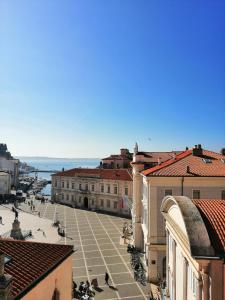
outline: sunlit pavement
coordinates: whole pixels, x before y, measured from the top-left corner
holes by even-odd
[[[117,217],[85,210],[75,209],[66,206],[48,203],[42,205],[39,201],[35,200],[36,215],[39,211],[41,218],[47,218],[53,221],[58,218],[65,228],[65,232],[66,236],[60,239],[58,243],[73,245],[76,251],[73,255],[73,278],[79,287],[79,282],[89,280],[90,283],[94,277],[98,279],[99,288],[95,295],[94,299],[98,300],[115,299],[138,300],[145,299],[149,299],[149,285],[144,286],[134,281],[132,269],[129,262],[130,256],[126,250],[126,246],[119,244],[122,227],[124,222],[129,220]],[[104,276],[106,271],[110,275],[109,286],[105,285]],[[25,204],[20,207],[25,210],[30,208]]]

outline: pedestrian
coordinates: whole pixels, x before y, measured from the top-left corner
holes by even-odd
[[[2,224],[3,226],[2,220],[2,216],[0,216],[0,224]]]
[[[38,216],[40,217],[40,212],[38,212]]]
[[[98,282],[97,278],[93,278],[91,282],[91,284],[94,288],[94,289],[98,288]]]
[[[105,276],[105,284],[109,285],[108,280],[109,282],[109,275],[106,271]]]
[[[88,280],[86,282],[87,290],[89,290],[90,286],[90,284]]]

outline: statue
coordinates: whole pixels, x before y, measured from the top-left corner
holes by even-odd
[[[18,211],[16,210],[14,210],[15,216],[15,220],[18,220]]]

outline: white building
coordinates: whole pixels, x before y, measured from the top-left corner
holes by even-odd
[[[15,159],[8,159],[1,157],[0,158],[0,171],[8,172],[10,174],[11,178],[11,185],[15,187],[17,187],[18,183],[19,175],[19,160]]]
[[[11,178],[9,174],[5,172],[1,172],[0,170],[0,195],[2,196],[10,194],[11,188]]]
[[[224,263],[225,253],[225,236],[224,232],[225,226],[225,206],[223,200],[206,199],[193,201],[189,198],[182,196],[166,196],[162,202],[161,211],[166,222],[167,250],[167,265],[166,269],[167,277],[167,296],[172,300],[220,300],[225,299],[225,267]]]
[[[58,173],[52,175],[52,200],[58,202],[76,207],[94,210],[108,211],[116,214],[120,214],[130,216],[130,208],[132,204],[132,173],[127,169],[94,169],[76,168]]]
[[[145,253],[145,261],[148,277],[151,282],[157,282],[166,276],[166,241],[165,226],[163,218],[160,212],[160,208],[163,198],[168,195],[184,195],[193,199],[203,198],[220,199],[225,199],[225,156],[214,152],[202,149],[200,144],[194,148],[186,150],[177,154],[173,152],[166,152],[164,155],[160,154],[157,165],[156,165],[145,170],[145,164],[147,159],[151,160],[150,154],[147,155],[143,152],[134,151],[134,155],[132,164],[133,170],[133,203],[132,216],[134,231],[134,241],[136,247]],[[167,155],[168,159],[164,160]]]

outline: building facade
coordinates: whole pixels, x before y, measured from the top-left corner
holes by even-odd
[[[126,216],[130,216],[130,208],[132,204],[132,174],[126,169],[91,169],[78,168],[65,171],[52,175],[52,199],[53,201],[81,208],[104,211]]]
[[[113,154],[108,157],[102,159],[100,163],[100,168],[110,169],[129,168],[130,168],[130,163],[132,160],[132,153],[130,153],[128,149],[124,148],[123,148],[121,149],[120,150],[120,154]]]
[[[225,156],[209,151],[203,150],[200,145],[192,149],[187,149],[177,154],[172,153],[173,157],[163,162],[159,159],[158,164],[145,170],[144,167],[144,162],[139,159],[137,150],[132,163],[133,171],[133,203],[132,216],[134,231],[134,241],[136,247],[145,253],[145,262],[149,280],[153,282],[157,282],[166,276],[165,268],[166,260],[166,237],[164,221],[160,212],[160,208],[163,198],[168,195],[184,195],[192,199],[200,198],[225,199]]]
[[[0,196],[2,196],[9,195],[11,191],[11,178],[9,174],[5,172],[1,172],[0,170]]]
[[[165,220],[166,230],[167,263],[166,268],[167,296],[172,300],[216,300],[225,299],[225,293],[224,289],[225,283],[225,267],[224,263],[225,253],[225,236],[224,234],[225,222],[224,218],[225,214],[225,208],[223,200],[206,199],[193,201],[189,198],[182,196],[168,196],[164,198],[161,207],[161,211]]]

